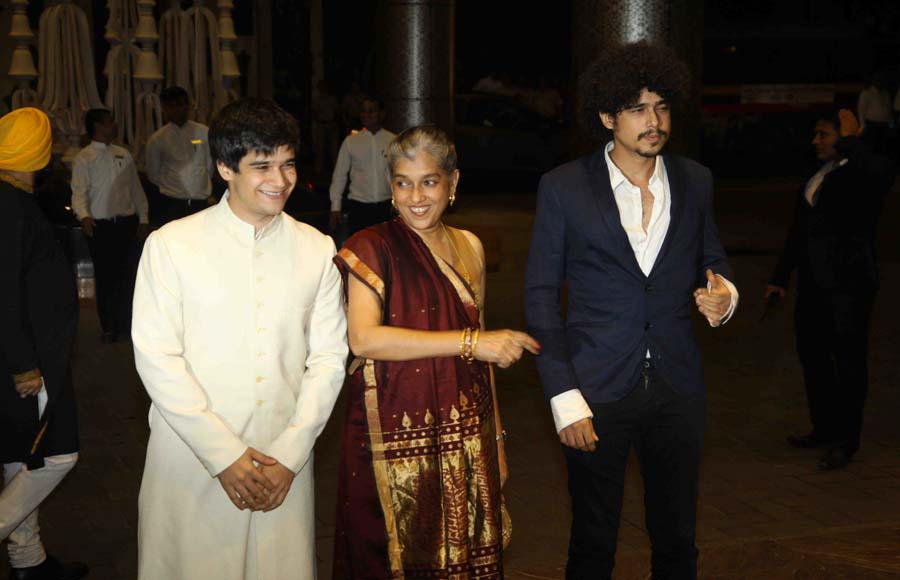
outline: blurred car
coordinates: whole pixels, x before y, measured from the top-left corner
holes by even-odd
[[[567,128],[555,120],[543,117],[528,109],[514,98],[498,95],[474,93],[457,95],[455,103],[455,140],[461,171],[542,173],[561,163],[567,158],[569,142]]]

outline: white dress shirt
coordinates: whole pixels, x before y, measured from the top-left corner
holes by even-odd
[[[805,188],[804,195],[807,202],[810,206],[814,206],[817,200],[816,195],[825,177],[832,171],[846,164],[849,161],[846,159],[827,161],[808,181]]]
[[[657,156],[655,169],[649,181],[648,188],[654,197],[647,232],[642,228],[643,212],[640,187],[633,185],[609,157],[615,143],[610,140],[605,149],[605,156],[611,186],[619,213],[621,224],[627,236],[640,268],[645,275],[649,275],[661,249],[670,224],[671,195],[666,171],[662,156]],[[574,388],[553,397],[550,402],[556,428],[558,432],[575,422],[593,415],[580,390]],[[731,292],[731,305],[720,321],[709,320],[710,325],[726,323],[734,313],[739,299],[736,287],[724,277],[717,275]]]
[[[330,189],[331,211],[341,211],[342,195],[347,183],[347,175],[350,174],[349,199],[364,203],[376,203],[385,201],[391,198],[390,180],[386,155],[388,146],[394,138],[395,134],[383,128],[374,134],[365,129],[347,136],[341,146],[334,171]]]
[[[71,185],[72,193],[72,206],[79,220],[89,217],[96,219],[106,219],[129,216],[137,213],[140,223],[144,224],[148,223],[148,203],[138,175],[134,160],[126,149],[113,144],[107,145],[93,140],[89,145],[82,149],[73,160]]]
[[[170,122],[154,133],[147,142],[145,153],[145,165],[148,179],[159,187],[161,194],[177,199],[186,200],[206,200],[211,193],[210,172],[213,166],[208,143],[208,128],[204,125],[188,120],[182,127]]]

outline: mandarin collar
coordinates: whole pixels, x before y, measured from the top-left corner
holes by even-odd
[[[283,220],[283,212],[274,217],[264,226],[257,231],[255,227],[239,218],[233,211],[228,202],[230,195],[230,191],[226,190],[218,204],[216,205],[214,210],[230,231],[236,235],[240,240],[252,242],[261,240],[277,232],[280,227]]]

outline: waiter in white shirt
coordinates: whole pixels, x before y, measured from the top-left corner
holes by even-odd
[[[168,122],[149,138],[146,148],[145,166],[148,179],[159,188],[164,203],[161,210],[160,225],[188,216],[205,208],[213,202],[210,175],[212,164],[208,142],[208,129],[205,125],[189,120],[190,102],[186,90],[176,85],[163,90],[160,95],[163,116]]]
[[[101,341],[106,344],[115,342],[118,335],[129,331],[133,273],[129,267],[129,259],[135,238],[143,239],[148,233],[148,203],[133,159],[127,150],[111,143],[117,133],[117,126],[111,112],[105,109],[92,109],[85,114],[85,127],[93,141],[78,153],[73,161],[71,185],[73,210],[80,221],[89,246],[94,266],[98,312],[102,330]]]
[[[369,96],[364,99],[360,115],[363,129],[346,137],[340,149],[330,188],[331,208],[330,230],[335,231],[340,223],[343,193],[346,186],[348,172],[350,176],[349,193],[345,208],[348,215],[349,234],[390,219],[391,209],[391,193],[386,156],[387,147],[396,135],[383,128],[384,112],[383,102],[378,98]]]

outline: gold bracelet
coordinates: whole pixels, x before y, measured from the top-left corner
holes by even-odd
[[[475,355],[479,337],[480,329],[476,328],[474,331],[470,353],[468,359],[469,363],[475,360]]]
[[[460,357],[463,358],[465,357],[465,345],[466,335],[469,330],[468,328],[464,328],[461,333],[460,338],[459,347]]]

